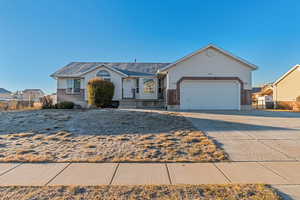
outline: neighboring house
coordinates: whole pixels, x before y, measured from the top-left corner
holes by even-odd
[[[296,103],[298,97],[298,101],[300,101],[300,65],[296,65],[276,81],[273,85],[273,98],[275,105],[276,108],[291,109],[297,104],[300,104],[300,102]]]
[[[39,101],[41,97],[42,97],[46,94],[40,89],[26,89],[22,91],[21,96],[22,96],[21,98],[22,100],[31,101],[35,101],[35,102]]]
[[[252,105],[254,106],[258,105],[257,104],[258,97],[260,97],[260,92],[262,91],[262,87],[253,87],[251,93],[252,101]]]
[[[133,104],[144,106],[151,104],[164,106],[170,109],[223,109],[238,110],[251,108],[252,71],[258,68],[256,66],[224,50],[213,45],[209,45],[172,63],[118,63],[96,62],[73,62],[64,67],[53,74],[51,76],[57,80],[57,102],[70,101],[85,106],[87,105],[87,85],[89,80],[95,77],[99,77],[113,82],[115,86],[115,92],[113,100],[119,101],[122,106],[124,102],[142,102],[139,104]]]
[[[264,109],[268,108],[272,108],[274,107],[273,98],[273,84],[271,83],[267,84],[265,84],[261,87],[257,88],[255,92],[254,88],[253,87],[252,94],[252,100],[253,104],[256,108],[260,108]]]
[[[252,94],[259,93],[262,89],[262,87],[253,87],[251,92]]]
[[[0,100],[8,100],[12,98],[12,93],[9,91],[3,88],[0,88]]]
[[[12,95],[12,99],[17,100],[22,100],[22,91],[15,91],[17,92],[13,92]]]

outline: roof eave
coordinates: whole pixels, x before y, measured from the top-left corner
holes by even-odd
[[[156,75],[128,75],[128,77],[137,78],[142,77],[140,78],[147,77],[156,77]]]
[[[58,77],[54,74],[51,74],[50,77],[56,80],[57,80]]]
[[[97,69],[98,68],[103,67],[107,69],[115,72],[120,74],[121,75],[125,77],[128,77],[128,75],[123,73],[123,72],[120,71],[112,67],[107,66],[103,64],[100,65],[95,67],[90,70],[87,71],[79,75],[82,76],[92,71]]]
[[[123,72],[120,71],[111,67],[105,66],[107,65],[102,64],[102,65],[97,66],[83,73],[78,74],[66,75],[56,75],[55,73],[49,76],[55,79],[60,78],[83,78],[84,75],[92,71],[98,69],[96,68],[104,67],[121,75],[121,76],[128,77],[128,75],[123,73]]]
[[[74,75],[54,75],[52,76],[53,75],[49,76],[55,79],[62,78],[84,78],[82,76]]]
[[[293,67],[287,72],[274,82],[273,85],[274,87],[276,85],[281,81],[292,72],[298,68],[299,66],[300,68],[300,64],[298,64]]]
[[[221,48],[216,46],[217,45],[210,44],[206,46],[185,56],[170,64],[163,68],[158,71],[158,73],[162,73],[163,72],[168,71],[168,69],[175,66],[179,63],[180,63],[193,56],[204,51],[209,48],[213,48],[221,52],[226,55],[227,55],[244,64],[249,67],[253,70],[255,70],[259,69],[258,66],[255,65],[241,58],[236,56],[229,52]]]

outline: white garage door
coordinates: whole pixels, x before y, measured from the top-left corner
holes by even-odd
[[[237,81],[215,81],[217,80],[209,81],[187,80],[180,83],[180,109],[187,109],[220,110],[240,110],[240,83]]]

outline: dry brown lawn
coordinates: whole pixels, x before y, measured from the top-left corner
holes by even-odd
[[[225,152],[214,144],[214,142],[201,132],[194,129],[189,121],[176,113],[157,111],[107,110],[69,111],[55,110],[40,110],[42,111],[12,112],[6,112],[0,113],[0,156],[0,162],[44,162],[48,161],[55,162],[166,162],[187,162],[220,161],[227,160],[228,158]],[[1,119],[5,119],[6,125]]]
[[[109,200],[148,199],[158,200],[165,199],[181,200],[185,199],[189,200],[193,199],[210,200],[214,199],[221,200],[277,200],[281,199],[274,191],[273,189],[265,185],[255,184],[250,185],[157,185],[135,186],[89,186],[85,187],[77,186],[61,186],[29,187],[22,186],[8,187],[0,187],[0,200],[9,200],[13,199],[24,200],[74,200],[80,199],[85,200]]]
[[[109,135],[132,134],[164,133],[176,130],[185,130],[191,128],[191,125],[182,117],[175,113],[163,111],[126,110],[110,109],[80,110],[59,110],[54,109],[50,110],[17,111],[0,112],[0,135],[2,134],[29,133],[27,132],[46,134],[52,134],[61,131],[66,131],[78,135]]]
[[[3,135],[0,138],[0,162],[44,162],[48,161],[55,162],[183,162],[216,161],[226,160],[227,156],[224,151],[220,149],[200,131],[194,131],[188,130],[186,131],[176,131],[168,133],[152,134],[140,135],[142,134],[135,134],[113,135],[109,136],[105,135],[95,136],[74,136],[70,133],[66,132],[59,132],[51,135],[26,133]]]

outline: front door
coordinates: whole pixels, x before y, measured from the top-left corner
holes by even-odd
[[[134,98],[135,83],[135,79],[123,79],[123,98]]]

